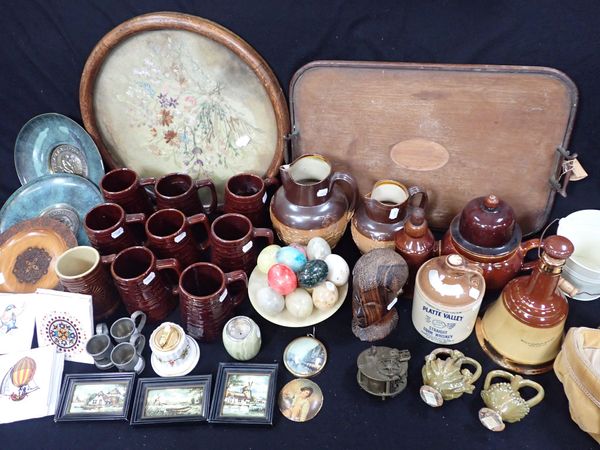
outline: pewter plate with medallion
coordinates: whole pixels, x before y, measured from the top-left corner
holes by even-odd
[[[62,173],[42,176],[21,187],[11,195],[0,211],[0,234],[13,225],[28,219],[39,217],[43,217],[55,219],[67,225],[75,233],[79,245],[89,245],[89,241],[82,225],[85,216],[90,209],[104,201],[98,188],[90,181],[77,175]]]
[[[94,142],[84,129],[68,117],[55,113],[46,113],[33,118],[24,125],[17,136],[14,152],[15,166],[20,182],[24,185],[41,176],[56,173],[66,173],[78,175],[98,184],[104,174],[104,168],[100,154]]]

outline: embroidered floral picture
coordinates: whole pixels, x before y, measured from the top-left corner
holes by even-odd
[[[96,82],[95,99],[98,125],[114,156],[144,176],[157,175],[175,171],[185,172],[198,179],[211,178],[221,193],[225,181],[232,175],[244,171],[264,173],[274,156],[277,140],[277,129],[273,107],[265,89],[253,71],[236,55],[224,46],[202,36],[183,30],[160,30],[142,33],[130,38],[113,51],[105,62]]]

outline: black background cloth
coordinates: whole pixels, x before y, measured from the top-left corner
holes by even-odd
[[[283,0],[254,2],[239,0],[181,1],[103,0],[4,0],[0,5],[0,198],[3,202],[19,185],[13,164],[14,141],[21,126],[33,116],[47,112],[63,113],[81,123],[78,96],[80,76],[88,55],[101,37],[120,23],[135,16],[154,11],[179,11],[208,18],[232,30],[252,45],[272,67],[285,91],[295,70],[315,59],[334,59],[418,62],[534,65],[555,67],[569,75],[579,87],[580,101],[570,148],[592,176],[570,185],[567,199],[557,198],[551,217],[562,217],[577,209],[598,208],[600,162],[599,137],[600,2],[594,1],[390,1],[311,1]],[[356,356],[370,345],[359,341],[350,333],[351,305],[347,302],[332,318],[316,327],[316,335],[328,348],[329,360],[324,371],[314,379],[324,391],[324,407],[317,417],[304,425],[290,422],[276,411],[273,428],[229,425],[189,424],[132,427],[122,422],[54,423],[51,417],[0,426],[0,449],[46,448],[274,448],[282,446],[295,449],[352,448],[595,448],[597,444],[571,421],[564,391],[553,373],[533,378],[546,388],[546,399],[519,423],[509,424],[503,433],[493,433],[481,427],[476,412],[483,405],[479,393],[484,377],[478,381],[476,391],[433,410],[422,403],[418,393],[424,356],[437,346],[418,336],[410,321],[410,300],[398,303],[400,321],[396,330],[380,344],[410,350],[409,385],[399,397],[384,402],[361,391],[356,384]],[[313,330],[279,328],[260,318],[247,303],[238,312],[253,317],[262,329],[263,347],[254,362],[281,362],[282,351],[290,340]],[[597,327],[600,321],[600,302],[572,302],[568,325]],[[201,345],[201,359],[193,374],[216,374],[218,362],[231,360],[219,342]],[[482,362],[485,374],[495,366],[481,351],[474,335],[455,347]],[[359,256],[347,234],[337,251],[353,263]],[[65,372],[94,372],[91,366],[67,363]],[[293,378],[281,364],[278,389]],[[143,376],[153,376],[147,347],[144,353],[148,363]],[[169,318],[178,322],[177,311]]]

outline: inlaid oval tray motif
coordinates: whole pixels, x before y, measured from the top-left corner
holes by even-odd
[[[143,176],[158,176],[171,172],[185,172],[197,179],[211,178],[221,195],[225,181],[236,173],[247,172],[273,176],[281,163],[285,136],[289,128],[288,110],[280,87],[272,71],[252,47],[227,29],[201,18],[177,13],[155,13],[137,17],[120,25],[103,37],[89,57],[83,72],[80,89],[80,104],[85,127],[93,137],[110,167],[130,167]]]
[[[56,288],[59,284],[59,280],[54,270],[55,261],[64,251],[77,245],[76,238],[69,228],[59,221],[47,218],[37,218],[18,223],[0,235],[0,292],[24,293],[33,292],[38,288]]]

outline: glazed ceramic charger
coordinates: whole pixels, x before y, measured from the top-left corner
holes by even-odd
[[[91,208],[104,201],[98,188],[90,181],[80,176],[65,173],[42,176],[23,186],[13,193],[6,202],[0,211],[0,233],[4,232],[13,225],[28,219],[39,217],[46,217],[58,220],[67,225],[76,236],[79,245],[89,245],[89,241],[83,227],[84,217]]]
[[[274,315],[268,314],[262,309],[257,300],[257,293],[260,288],[268,286],[267,275],[261,271],[257,266],[250,275],[248,286],[248,293],[250,301],[255,310],[264,318],[269,321],[280,326],[296,328],[309,326],[317,324],[331,317],[342,305],[346,297],[348,290],[348,283],[338,288],[339,295],[338,300],[330,309],[324,310],[313,308],[312,314],[304,319],[298,319],[292,316],[286,308],[281,313]]]
[[[0,292],[23,293],[35,292],[39,288],[56,288],[59,284],[59,279],[54,269],[56,259],[67,250],[77,245],[76,237],[67,226],[58,221],[47,218],[37,218],[17,223],[0,235]]]
[[[104,173],[104,168],[100,154],[93,140],[81,126],[66,116],[55,113],[46,113],[33,118],[24,125],[17,136],[14,152],[15,168],[21,184],[24,185],[41,176],[56,173],[70,173],[84,177],[98,185]]]

